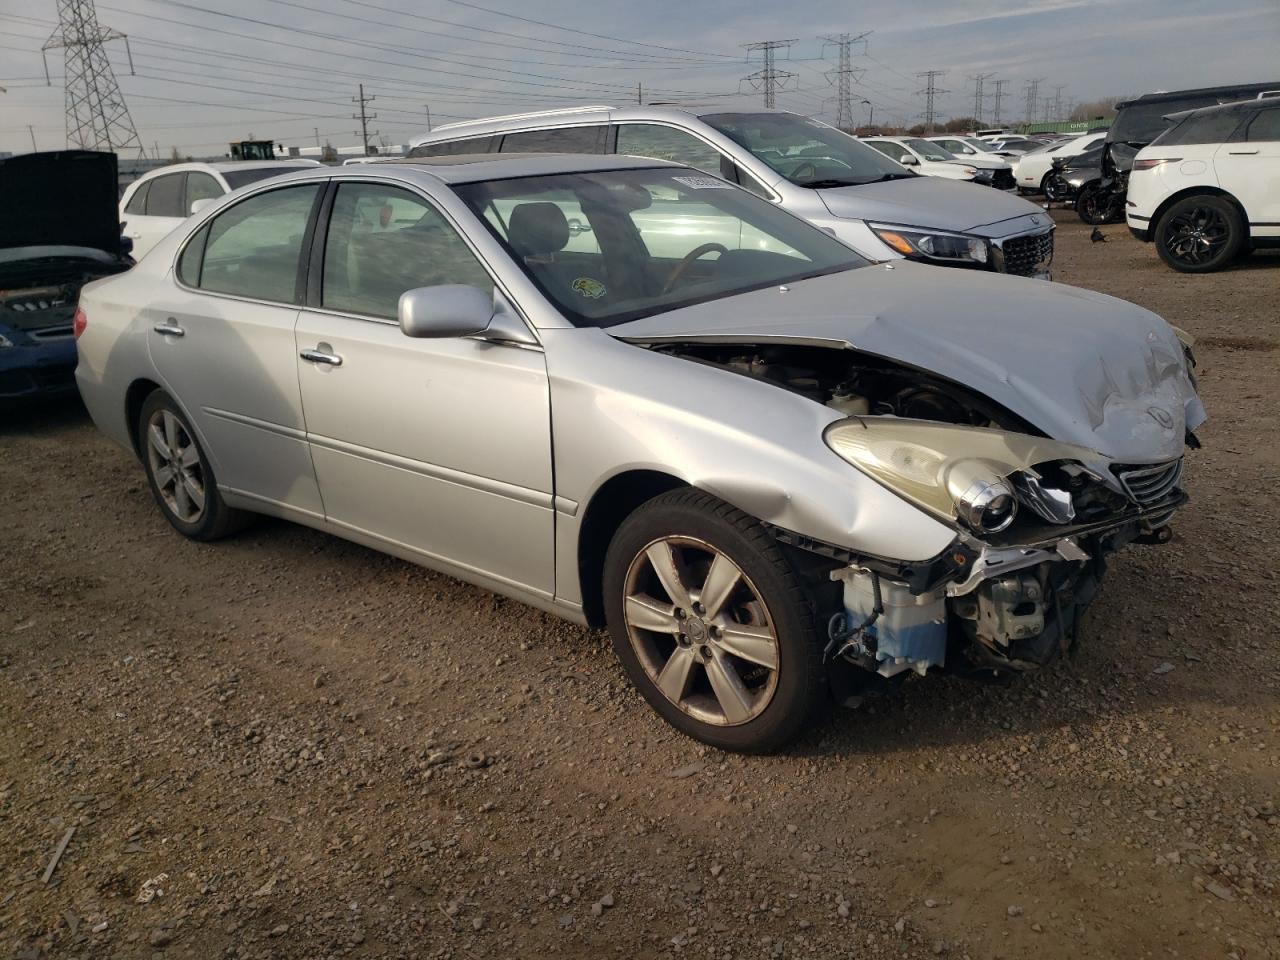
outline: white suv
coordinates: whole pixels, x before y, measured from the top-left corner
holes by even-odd
[[[1250,100],[1183,112],[1169,117],[1173,124],[1136,155],[1127,188],[1126,219],[1131,232],[1140,240],[1153,241],[1164,263],[1181,272],[1206,272],[1219,269],[1244,252],[1263,247],[1280,247],[1280,98]]]

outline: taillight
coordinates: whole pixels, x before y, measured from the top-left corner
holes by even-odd
[[[1181,158],[1143,158],[1134,161],[1132,169],[1135,171],[1142,171],[1154,169],[1162,164],[1180,162]]]
[[[73,325],[73,330],[74,336],[77,340],[83,333],[87,325],[87,317],[82,307],[78,306],[74,314]]]

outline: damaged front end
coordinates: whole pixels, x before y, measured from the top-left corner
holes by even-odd
[[[1046,437],[1031,423],[973,390],[924,371],[850,351],[791,345],[745,349],[743,345],[682,345],[659,348],[765,380],[807,396],[845,415],[828,425],[823,438],[834,453],[908,503],[956,529],[955,540],[937,556],[919,563],[866,555],[775,527],[775,535],[813,561],[807,572],[827,627],[825,657],[847,662],[885,678],[937,669],[988,678],[1039,668],[1073,646],[1084,615],[1099,591],[1109,554],[1130,543],[1164,543],[1170,538],[1169,519],[1188,498],[1181,488],[1182,458],[1145,463],[1120,463],[1091,448]]]

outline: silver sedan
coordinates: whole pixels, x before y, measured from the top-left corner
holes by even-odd
[[[1035,669],[1072,644],[1111,552],[1129,542],[1168,540],[1170,517],[1182,503],[1183,449],[1205,417],[1190,372],[1190,348],[1161,318],[1125,302],[1060,285],[907,263],[872,264],[809,224],[722,180],[673,164],[619,157],[459,157],[299,172],[223,198],[182,224],[129,272],[85,287],[77,318],[80,391],[98,427],[139,456],[162,514],[179,533],[203,541],[235,532],[255,513],[284,517],[451,574],[581,623],[608,626],[622,666],[657,713],[688,734],[729,750],[773,750],[795,736],[826,702],[930,670],[992,676]]]

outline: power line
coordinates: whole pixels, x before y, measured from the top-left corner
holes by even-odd
[[[108,41],[127,38],[122,32],[99,26],[93,0],[58,0],[59,26],[41,48],[42,55],[53,49],[64,49],[66,141],[84,149],[104,149],[110,153],[136,146],[141,156],[145,154],[109,60],[105,45]],[[46,62],[46,77],[51,86]]]
[[[752,52],[759,51],[763,53],[763,68],[743,79],[754,88],[763,92],[765,109],[775,108],[776,92],[789,82],[795,80],[797,75],[789,71],[778,71],[775,66],[775,52],[781,49],[789,52],[790,46],[796,39],[762,41],[744,45],[749,57]]]
[[[823,51],[829,45],[837,46],[839,59],[837,69],[827,72],[827,80],[837,88],[837,128],[848,130],[854,126],[852,116],[852,85],[865,71],[851,67],[851,46],[860,42],[864,44],[871,31],[867,31],[854,37],[848,32],[833,36],[819,37],[823,42]]]
[[[935,69],[918,73],[916,77],[925,79],[926,85],[924,89],[917,91],[917,95],[922,94],[926,97],[926,105],[923,117],[925,121],[925,128],[927,133],[933,133],[936,118],[935,101],[936,97],[949,91],[937,87],[937,80],[945,76],[945,71]]]

